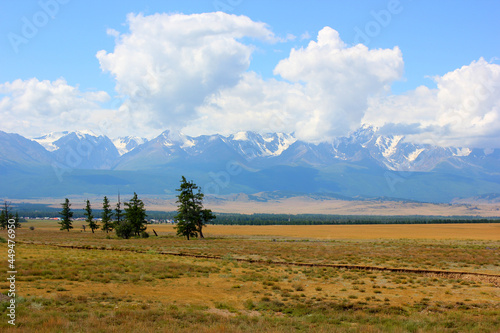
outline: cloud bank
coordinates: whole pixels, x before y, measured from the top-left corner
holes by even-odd
[[[484,147],[499,147],[500,125],[500,66],[480,59],[444,75],[433,78],[437,86],[433,89],[423,86],[400,95],[391,94],[391,84],[403,78],[404,67],[403,54],[397,46],[391,49],[370,49],[364,45],[346,45],[334,29],[326,27],[319,31],[315,39],[303,48],[291,49],[289,55],[276,64],[273,78],[264,78],[249,69],[253,53],[264,45],[282,42],[265,23],[252,21],[249,17],[219,13],[190,14],[127,15],[128,31],[123,33],[112,30],[107,32],[115,38],[114,51],[98,51],[96,55],[102,70],[114,78],[117,97],[111,103],[107,92],[86,92],[69,85],[62,79],[51,82],[36,79],[0,84],[0,112],[4,127],[16,132],[34,135],[56,130],[91,129],[110,136],[125,135],[151,136],[167,129],[181,130],[190,135],[219,133],[228,134],[244,130],[263,132],[294,132],[299,139],[311,142],[327,141],[356,129],[363,123],[372,124],[395,134],[405,134],[409,139],[441,145]]]
[[[84,128],[96,128],[96,124],[101,124],[107,119],[113,116],[113,111],[102,109],[101,104],[109,100],[110,96],[105,92],[83,92],[67,83],[63,78],[55,81],[40,81],[35,78],[27,80],[16,80],[9,83],[0,84],[0,116],[2,120],[2,127],[13,132],[35,136],[52,131],[73,130]]]
[[[116,81],[116,91],[130,99],[122,106],[122,110],[132,109],[133,113],[140,113],[145,125],[159,129],[175,127],[182,128],[191,120],[197,117],[196,109],[203,104],[206,98],[238,83],[250,64],[250,60],[253,49],[252,45],[243,43],[240,39],[251,38],[271,42],[277,41],[272,32],[262,23],[254,22],[247,17],[231,15],[220,12],[191,15],[169,14],[158,14],[147,16],[130,14],[128,17],[129,33],[116,35],[116,46],[112,53],[98,51],[97,57],[103,70],[110,73]]]
[[[405,134],[412,140],[442,146],[467,146],[485,148],[498,148],[500,140],[500,65],[489,63],[482,58],[477,61],[441,76],[433,77],[437,85],[437,89],[432,89],[422,86],[403,95],[393,95],[378,99],[372,99],[364,117],[363,121],[372,124],[392,128],[394,134]]]

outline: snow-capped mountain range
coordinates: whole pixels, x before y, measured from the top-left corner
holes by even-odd
[[[109,165],[109,160],[115,160],[113,167],[119,167],[121,163],[145,154],[150,155],[158,154],[158,162],[167,157],[175,155],[196,156],[206,154],[208,149],[213,149],[212,153],[220,156],[221,150],[232,150],[237,155],[249,160],[259,158],[278,156],[297,140],[291,135],[277,133],[262,135],[252,132],[241,132],[228,136],[215,135],[192,137],[177,133],[166,131],[150,141],[145,138],[130,136],[110,139],[105,136],[100,136],[90,131],[66,132],[55,132],[33,139],[56,157],[61,163],[65,162],[65,156],[72,156],[75,152],[80,158],[95,161],[93,166],[78,166],[82,168],[101,169]],[[105,152],[107,154],[106,163],[102,163]],[[96,158],[95,154],[101,154],[100,158]],[[147,164],[142,166],[148,168]]]
[[[82,187],[82,191],[95,191],[112,183],[129,184],[132,177],[138,177],[145,183],[152,181],[147,191],[162,192],[157,178],[166,173],[174,178],[183,173],[195,175],[222,193],[252,192],[279,190],[331,192],[351,196],[390,196],[418,200],[440,201],[439,194],[447,201],[458,197],[474,196],[500,192],[500,149],[493,150],[475,149],[467,147],[443,147],[407,142],[403,136],[381,134],[378,129],[370,126],[363,126],[356,131],[332,141],[315,144],[297,140],[293,134],[278,133],[262,134],[251,132],[241,132],[226,136],[216,134],[193,137],[170,131],[165,131],[152,140],[131,136],[112,139],[89,131],[51,133],[34,139],[28,139],[16,134],[0,132],[0,170],[7,181],[12,181],[7,174],[16,174],[28,168],[36,167],[40,170],[61,170]],[[238,166],[239,173],[229,172],[231,163]],[[135,172],[124,178],[116,178],[124,172]],[[23,175],[36,173],[30,169]]]
[[[89,165],[80,165],[79,168],[85,169],[120,168],[120,164],[137,158],[158,155],[156,163],[168,162],[168,156],[185,157],[202,155],[211,150],[215,158],[220,158],[221,153],[232,154],[234,158],[242,159],[251,164],[257,164],[275,159],[277,164],[303,163],[313,165],[327,165],[335,161],[359,161],[363,159],[370,159],[391,171],[430,171],[440,163],[452,159],[469,157],[474,151],[476,155],[486,156],[495,152],[493,151],[456,147],[443,147],[405,142],[404,136],[394,135],[385,136],[378,133],[378,129],[367,125],[345,137],[341,137],[330,143],[311,144],[297,140],[293,134],[273,133],[263,135],[255,132],[239,132],[229,136],[215,135],[193,137],[167,131],[150,141],[145,138],[130,136],[111,139],[96,134],[91,131],[63,132],[55,132],[33,139],[64,164],[65,155],[79,154],[81,158],[95,161]],[[136,168],[147,168],[156,164],[145,164]]]

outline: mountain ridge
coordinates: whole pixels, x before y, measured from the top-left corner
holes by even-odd
[[[378,128],[365,125],[345,137],[338,137],[332,142],[323,142],[315,144],[297,140],[292,134],[278,133],[259,134],[251,131],[239,132],[226,136],[217,134],[194,137],[172,132],[168,130],[151,140],[139,137],[129,136],[110,139],[105,136],[97,135],[90,131],[62,132],[54,132],[31,140],[37,142],[50,152],[56,152],[67,145],[64,141],[69,136],[75,136],[81,141],[95,140],[91,145],[96,146],[95,141],[101,140],[110,141],[115,148],[110,150],[110,154],[117,160],[113,167],[117,167],[120,163],[119,159],[144,145],[156,144],[157,150],[161,148],[157,143],[161,141],[163,146],[168,148],[171,153],[179,153],[183,151],[191,156],[198,155],[204,152],[198,148],[210,146],[210,142],[220,140],[247,161],[263,158],[279,157],[291,147],[295,152],[295,157],[289,154],[288,159],[296,160],[309,153],[312,154],[311,163],[329,164],[334,160],[355,161],[369,156],[377,161],[377,163],[391,171],[430,171],[442,161],[456,157],[468,157],[474,151],[476,155],[484,156],[479,150],[466,147],[443,147],[406,142],[402,135],[383,135],[378,133]],[[500,151],[496,148],[493,152]],[[84,148],[79,147],[80,152]],[[119,156],[114,153],[115,149]]]
[[[52,133],[30,140],[16,134],[0,132],[0,168],[3,180],[10,185],[16,178],[26,186],[16,190],[20,193],[37,193],[42,196],[49,192],[54,193],[97,193],[115,186],[136,187],[147,193],[172,193],[181,175],[185,174],[197,180],[211,194],[245,193],[250,194],[267,191],[290,191],[333,194],[348,197],[389,197],[407,200],[447,202],[499,192],[500,176],[500,149],[487,150],[464,147],[443,147],[407,142],[403,136],[381,134],[376,127],[363,126],[347,136],[337,138],[331,142],[311,143],[297,140],[293,134],[277,133],[261,134],[249,131],[224,136],[219,134],[191,137],[178,132],[166,131],[150,140],[130,136],[113,139],[87,131]],[[46,187],[28,186],[21,170],[28,172],[35,181],[42,176]],[[55,169],[58,181],[49,181]],[[9,178],[9,174],[19,176]]]

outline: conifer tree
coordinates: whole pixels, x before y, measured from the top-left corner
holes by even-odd
[[[116,205],[115,212],[115,220],[114,225],[115,223],[115,229],[117,225],[119,225],[122,220],[122,212],[121,205],[120,196],[118,193],[118,201]]]
[[[58,213],[62,216],[62,219],[58,222],[61,226],[60,230],[67,230],[69,233],[69,230],[73,228],[72,223],[73,212],[71,210],[71,205],[68,198],[65,198],[65,202],[61,204],[62,206],[62,211]]]
[[[102,223],[102,230],[106,232],[107,233],[113,229],[112,219],[113,213],[108,199],[105,195],[103,201]]]
[[[176,229],[179,236],[185,236],[188,240],[192,237],[199,236],[204,239],[202,229],[206,224],[206,223],[215,218],[215,216],[210,209],[203,209],[202,200],[203,202],[204,195],[199,187],[192,181],[188,182],[184,176],[182,176],[180,188],[176,190],[179,191],[177,203],[179,203],[178,208],[178,214],[174,217],[177,221]],[[195,190],[199,190],[196,193]]]
[[[91,205],[89,200],[86,200],[86,206],[84,210],[84,216],[86,217],[86,221],[88,225],[92,232],[93,233],[95,232],[93,231],[99,228],[99,227],[97,223],[94,219],[94,217],[92,213]]]
[[[6,229],[8,226],[8,220],[12,218],[13,218],[12,214],[10,211],[10,206],[9,202],[5,201],[4,202],[3,208],[0,214],[0,228],[2,229]],[[17,223],[16,226],[17,228]]]
[[[14,217],[15,223],[15,228],[20,228],[21,226],[20,220],[18,212],[17,211]]]
[[[7,228],[8,218],[7,218],[4,210],[2,209],[0,212],[0,229],[5,229]]]
[[[126,206],[125,211],[125,220],[132,226],[132,231],[135,235],[139,236],[141,232],[145,231],[147,222],[146,219],[147,216],[143,201],[139,199],[136,193],[134,191],[134,196],[129,202],[125,202],[124,205]]]

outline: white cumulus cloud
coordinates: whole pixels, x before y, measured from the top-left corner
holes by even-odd
[[[264,23],[255,22],[245,16],[239,16],[218,12],[191,15],[175,14],[157,14],[148,16],[129,14],[128,19],[129,32],[118,35],[115,31],[116,44],[113,52],[99,51],[97,57],[103,70],[109,72],[116,79],[116,91],[129,99],[121,107],[122,112],[140,113],[140,124],[161,129],[175,127],[180,128],[196,116],[196,108],[202,105],[208,97],[222,89],[236,85],[249,66],[254,47],[240,40],[250,38],[270,42],[278,41]]]
[[[390,84],[401,78],[404,65],[400,48],[371,50],[361,44],[351,47],[347,47],[340,37],[337,31],[329,27],[324,27],[318,34],[317,41],[311,41],[306,49],[292,49],[289,57],[279,62],[275,69],[275,73],[287,80],[294,82],[303,82],[306,95],[311,102],[311,108],[303,110],[303,114],[296,125],[296,131],[299,137],[312,141],[320,141],[342,135],[360,126],[370,97],[390,91]]]
[[[422,86],[405,94],[389,96],[385,98],[372,100],[363,121],[380,126],[388,125],[395,129],[394,124],[405,125],[412,125],[413,130],[418,125],[418,133],[410,133],[409,139],[444,146],[465,146],[487,148],[499,147],[500,137],[500,65],[490,63],[482,58],[442,76],[434,77],[438,88],[432,89]]]
[[[76,87],[69,85],[64,79],[39,81],[36,77],[28,80],[17,80],[0,84],[0,114],[2,121],[2,127],[13,132],[31,136],[35,136],[58,130],[96,129],[106,117],[106,111],[101,108],[101,103],[108,101],[110,97],[106,92],[82,92]]]
[[[334,29],[326,27],[319,32],[317,41],[311,41],[305,49],[292,49],[289,56],[278,63],[273,73],[286,80],[269,79],[265,80],[253,73],[246,73],[236,86],[224,89],[210,98],[199,109],[201,117],[188,128],[193,132],[200,129],[222,132],[240,130],[275,131],[294,132],[299,139],[316,142],[329,140],[359,127],[370,97],[387,92],[392,82],[401,78],[403,67],[402,55],[399,49],[371,50],[362,45],[347,47]]]

